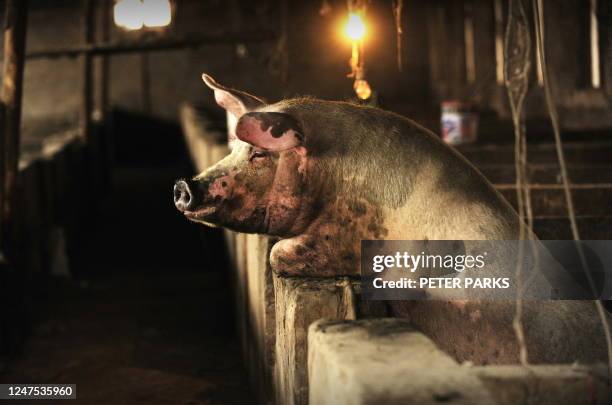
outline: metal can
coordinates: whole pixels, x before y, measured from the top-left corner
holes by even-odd
[[[478,120],[478,116],[472,104],[456,100],[442,101],[441,112],[441,125],[442,139],[447,143],[453,145],[459,145],[474,142],[477,138]]]

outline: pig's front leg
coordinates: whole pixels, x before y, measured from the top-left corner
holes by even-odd
[[[273,246],[270,256],[270,262],[273,270],[278,274],[290,276],[323,277],[346,275],[359,275],[359,261],[353,243],[343,243],[338,240],[331,240],[331,238],[319,235],[301,235],[296,237],[279,241]]]
[[[364,199],[353,199],[337,198],[308,228],[303,234],[279,241],[272,249],[270,259],[273,270],[278,274],[298,276],[324,277],[354,275],[360,275],[360,241],[367,239],[383,239],[388,233],[383,223],[381,211],[376,205]]]

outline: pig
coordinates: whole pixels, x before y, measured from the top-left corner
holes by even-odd
[[[255,96],[219,84],[211,76],[203,74],[204,83],[212,90],[217,103],[228,112],[236,126],[228,129],[234,136],[229,155],[192,179],[177,181],[174,190],[175,205],[189,220],[213,226],[220,226],[239,232],[264,234],[279,238],[270,252],[270,265],[276,273],[288,276],[319,277],[358,276],[360,272],[360,241],[372,239],[405,240],[518,240],[521,223],[517,213],[474,166],[430,131],[408,118],[376,108],[347,102],[326,101],[308,97],[289,99],[270,104]],[[515,301],[471,300],[394,301],[389,307],[393,315],[408,318],[459,361],[468,360],[478,364],[517,363],[520,351],[512,325],[515,310]],[[530,362],[597,362],[606,359],[604,332],[593,301],[525,301],[523,305],[525,333]]]

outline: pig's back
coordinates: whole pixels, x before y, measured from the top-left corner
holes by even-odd
[[[465,158],[430,131],[408,119],[392,114],[392,118],[396,123],[398,131],[392,131],[397,138],[398,153],[402,155],[401,163],[395,181],[399,181],[403,178],[410,179],[409,192],[404,204],[400,207],[387,209],[391,230],[390,234],[399,239],[517,239],[519,235],[519,221],[518,216],[512,207],[485,177]]]

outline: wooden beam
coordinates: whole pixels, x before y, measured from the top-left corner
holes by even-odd
[[[79,119],[80,136],[84,141],[88,140],[91,127],[91,121],[93,101],[93,89],[92,85],[93,75],[92,53],[83,53],[81,56],[82,82],[81,87],[81,99]],[[84,42],[89,46],[94,45],[94,23],[95,13],[94,0],[84,0],[84,16],[83,20]]]
[[[598,0],[590,0],[589,21],[590,40],[591,72],[591,87],[598,90],[601,86],[600,57],[599,36],[598,9]]]
[[[494,0],[495,44],[496,75],[496,81],[498,85],[503,86],[504,84],[504,21],[503,0]]]
[[[143,41],[137,41],[115,42],[96,44],[84,45],[73,47],[29,52],[26,56],[29,59],[53,58],[66,57],[77,57],[82,54],[86,53],[94,55],[103,55],[163,50],[170,49],[191,48],[195,48],[208,45],[231,45],[237,43],[254,43],[272,41],[276,39],[276,35],[272,32],[259,31],[261,32],[242,33],[238,34],[231,33],[208,35],[201,35],[178,38],[167,38]]]
[[[147,52],[143,52],[140,54],[141,80],[141,97],[142,111],[147,115],[151,113],[152,104],[151,101],[151,77],[149,56]]]
[[[475,45],[474,20],[474,9],[476,6],[472,0],[464,1],[464,54],[466,78],[468,85],[474,85],[476,81],[476,68]]]
[[[27,18],[27,0],[7,0],[5,12],[4,39],[4,65],[2,86],[0,96],[2,102],[0,110],[0,231],[0,251],[3,251],[10,262],[12,258],[11,244],[13,234],[12,221],[14,217],[15,201],[17,185],[20,139],[20,128],[24,64]]]
[[[109,104],[109,79],[110,63],[108,55],[99,55],[95,62],[95,78],[97,98],[94,107],[94,111],[96,111],[96,120],[103,121],[106,116],[106,111]],[[104,43],[108,43],[110,36],[111,12],[111,7],[112,3],[108,0],[99,0],[99,18],[97,21],[98,41]]]

